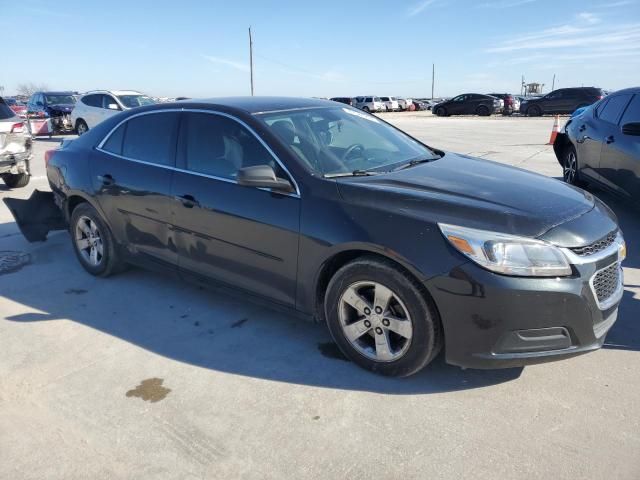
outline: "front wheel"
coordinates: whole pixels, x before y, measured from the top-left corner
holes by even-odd
[[[436,108],[435,112],[437,116],[446,116],[446,111],[443,107],[439,107],[437,108]]]
[[[18,174],[4,174],[1,176],[5,184],[10,188],[21,188],[27,186],[30,180],[30,175],[26,173],[22,173]]]
[[[87,203],[82,203],[73,210],[70,221],[70,231],[76,256],[86,271],[95,276],[106,277],[123,269],[123,264],[117,251],[115,242],[110,230],[96,209]]]
[[[532,106],[527,109],[527,115],[530,116],[540,116],[542,115],[542,111],[540,107],[536,106]]]
[[[345,265],[334,276],[328,286],[325,301],[325,314],[331,335],[343,353],[361,367],[383,375],[404,377],[416,373],[429,363],[440,351],[442,340],[441,325],[432,301],[413,278],[388,261],[366,257]]]
[[[364,111],[368,113],[370,113],[370,111],[369,107],[365,106],[363,107],[363,111]]]
[[[581,187],[585,185],[581,179],[578,162],[577,153],[572,144],[565,149],[563,157],[563,180],[568,184]]]

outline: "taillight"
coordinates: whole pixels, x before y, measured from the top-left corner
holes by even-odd
[[[25,127],[23,122],[19,122],[21,123],[16,123],[12,125],[10,132],[11,133],[23,133],[24,131],[24,127]]]
[[[45,167],[49,165],[48,164],[53,155],[56,151],[54,148],[53,150],[49,150],[45,151],[44,155]]]

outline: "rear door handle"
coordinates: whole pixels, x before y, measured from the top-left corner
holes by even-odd
[[[98,175],[98,180],[102,182],[103,185],[108,186],[112,185],[115,183],[115,179],[109,174],[106,174],[102,175]]]
[[[198,206],[200,205],[198,201],[196,200],[194,196],[187,194],[185,195],[177,196],[176,199],[180,201],[181,201],[184,207],[189,208],[193,208],[194,206]]]
[[[611,135],[605,138],[606,145],[607,144],[609,144],[614,143],[615,139],[613,135]]]

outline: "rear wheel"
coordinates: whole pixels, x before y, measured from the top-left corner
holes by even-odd
[[[433,303],[415,280],[390,262],[375,258],[362,258],[346,265],[339,270],[330,281],[325,299],[325,314],[330,332],[342,352],[361,367],[387,376],[409,376],[426,366],[440,351],[442,340],[441,325]]]
[[[363,111],[364,111],[368,113],[370,112],[370,111],[369,107],[365,106],[363,107]]]
[[[76,133],[80,136],[88,132],[89,129],[85,121],[81,119],[78,119],[76,123]]]
[[[563,156],[563,180],[567,183],[576,186],[582,187],[586,184],[581,179],[578,162],[577,153],[573,145],[570,145],[565,148]]]
[[[26,173],[22,173],[18,174],[6,174],[0,175],[5,184],[10,188],[21,188],[27,186],[30,180],[30,175]]]
[[[107,225],[94,207],[87,203],[82,203],[73,210],[70,221],[70,231],[76,256],[86,271],[95,276],[106,277],[123,269],[124,265],[118,254],[113,236]]]
[[[480,116],[489,116],[490,114],[489,109],[485,106],[482,105],[477,108],[476,113]]]

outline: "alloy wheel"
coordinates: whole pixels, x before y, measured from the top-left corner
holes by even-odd
[[[79,122],[77,128],[77,132],[78,136],[80,136],[84,134],[89,130],[84,122]]]
[[[575,152],[570,151],[566,157],[565,164],[563,170],[563,178],[566,183],[570,184],[574,184],[575,182],[577,170],[577,160]]]
[[[97,225],[92,219],[86,216],[81,216],[76,223],[75,232],[75,239],[76,247],[87,264],[94,266],[100,265],[104,258],[104,252],[102,238]]]
[[[399,359],[406,353],[409,348],[413,334],[413,324],[407,309],[396,293],[380,283],[369,281],[362,281],[351,284],[344,292],[338,301],[338,310],[340,323],[344,336],[361,355],[378,362],[391,362]]]

